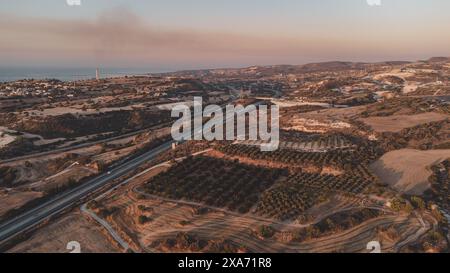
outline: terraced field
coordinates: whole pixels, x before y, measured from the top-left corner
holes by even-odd
[[[326,200],[330,195],[340,191],[355,194],[359,194],[371,184],[371,180],[364,180],[360,178],[346,176],[338,177],[331,175],[326,175],[303,173],[297,173],[290,176],[287,180],[277,184],[272,188],[264,193],[256,206],[255,212],[266,217],[284,220],[295,219],[304,213],[308,209]]]
[[[229,145],[223,145],[216,148],[219,151],[227,155],[253,159],[258,160],[265,160],[269,162],[277,162],[300,166],[312,165],[317,166],[329,166],[348,171],[350,172],[360,165],[364,165],[369,163],[378,157],[377,147],[373,145],[368,144],[357,149],[346,149],[329,152],[314,152],[296,151],[289,149],[279,149],[270,153],[263,153],[258,147],[246,145],[233,144]]]

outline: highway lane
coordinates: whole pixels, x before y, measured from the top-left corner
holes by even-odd
[[[162,129],[165,126],[170,126],[171,123],[165,123],[160,125],[149,128],[143,129],[136,131],[109,138],[90,142],[75,145],[62,148],[52,149],[54,150],[49,151],[34,153],[26,155],[8,159],[0,160],[0,164],[2,164],[31,159],[42,156],[50,155],[74,150],[92,146],[129,137],[154,130]]]
[[[160,146],[113,169],[108,172],[97,177],[73,189],[56,196],[53,198],[34,208],[29,210],[21,215],[0,225],[0,245],[12,237],[37,225],[50,217],[55,215],[77,203],[80,200],[96,190],[104,186],[109,182],[127,173],[146,162],[154,158],[161,153],[169,149],[174,141],[168,141]]]
[[[127,162],[73,189],[58,195],[38,206],[27,211],[13,219],[0,224],[0,245],[20,233],[26,231],[39,224],[50,217],[56,215],[62,211],[72,206],[85,197],[104,186],[114,179],[118,178],[136,168],[146,162],[154,158],[161,153],[169,149],[175,141],[171,140],[155,148],[150,151]],[[190,136],[201,133],[202,128],[190,132],[186,132],[181,139],[186,139]],[[235,119],[234,115],[223,120],[225,124],[230,119]],[[245,112],[245,108],[241,111],[236,111],[236,113]],[[255,106],[262,104],[258,101]]]

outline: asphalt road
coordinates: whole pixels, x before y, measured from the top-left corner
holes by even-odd
[[[37,225],[50,217],[55,215],[77,203],[80,200],[96,190],[104,186],[112,180],[118,178],[136,168],[146,162],[153,159],[158,155],[171,147],[173,141],[169,141],[148,152],[125,163],[73,189],[58,195],[38,206],[25,212],[21,215],[4,223],[0,223],[0,244],[5,243],[8,239]]]

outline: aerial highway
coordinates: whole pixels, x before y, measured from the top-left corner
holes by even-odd
[[[105,173],[77,187],[56,196],[46,201],[42,204],[34,208],[29,210],[18,216],[4,223],[0,223],[0,246],[16,235],[32,228],[41,223],[50,217],[55,215],[66,209],[76,205],[80,200],[104,186],[113,180],[129,172],[146,162],[153,159],[161,153],[169,149],[174,141],[169,141],[117,167],[112,169]]]

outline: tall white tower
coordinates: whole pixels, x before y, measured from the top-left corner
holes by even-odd
[[[96,80],[99,81],[100,79],[100,72],[98,67],[96,70]]]

